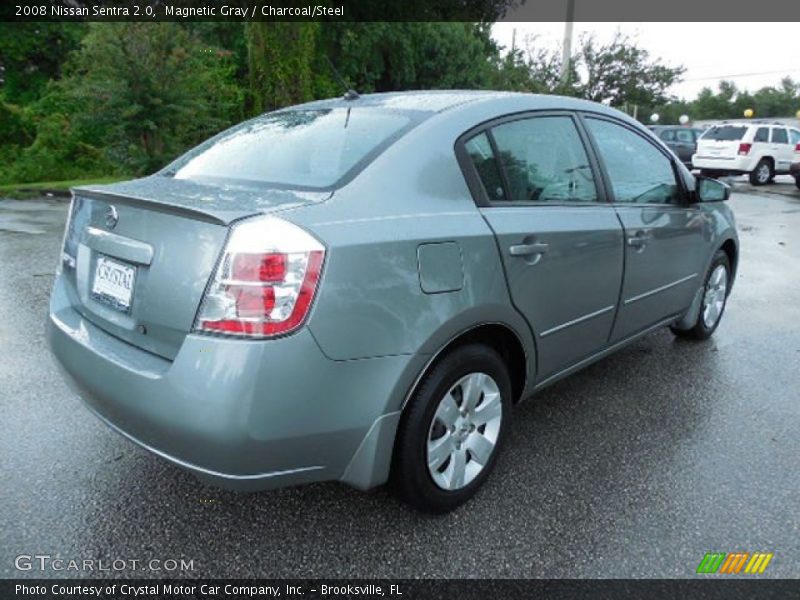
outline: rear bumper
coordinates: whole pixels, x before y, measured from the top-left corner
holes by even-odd
[[[739,157],[706,156],[701,154],[695,154],[692,158],[692,164],[694,168],[716,171],[725,171],[739,174],[751,172],[755,167],[758,161],[754,158],[745,156]]]
[[[69,305],[57,279],[47,326],[49,345],[67,379],[88,407],[110,426],[138,444],[216,484],[237,489],[265,489],[300,483],[338,479],[364,489],[385,482],[402,397],[418,359],[410,355],[348,361],[332,361],[323,354],[306,328],[287,338],[268,341],[236,340],[189,334],[172,362],[120,341],[85,319]]]

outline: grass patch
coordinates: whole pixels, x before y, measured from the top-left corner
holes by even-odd
[[[132,178],[129,176],[110,176],[104,177],[45,182],[0,184],[0,193],[16,193],[20,192],[25,193],[44,191],[66,193],[70,188],[83,185],[96,184],[104,184],[113,183]]]

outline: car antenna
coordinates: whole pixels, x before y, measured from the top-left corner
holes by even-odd
[[[328,56],[326,54],[325,58],[331,69],[335,77],[341,86],[346,90],[344,96],[343,95],[344,100],[351,101],[361,98],[357,91],[351,88],[347,85],[342,77]]]

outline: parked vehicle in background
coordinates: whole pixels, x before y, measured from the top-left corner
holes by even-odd
[[[751,185],[763,185],[772,181],[776,175],[788,173],[797,145],[800,141],[800,130],[787,127],[782,124],[756,121],[751,123],[723,123],[709,127],[698,141],[696,154],[692,158],[693,167],[701,169],[703,174],[714,177],[725,175],[735,175],[748,174]]]
[[[697,145],[697,141],[703,133],[701,129],[679,126],[650,126],[649,128],[669,147],[687,168],[692,169],[692,157],[696,153]]]
[[[796,185],[800,190],[800,130],[795,130],[790,130],[791,141],[795,146],[794,161],[790,168],[790,174],[794,176]]]
[[[85,404],[110,426],[138,444],[212,482],[231,487],[259,489],[334,479],[365,490],[391,480],[401,497],[423,510],[443,513],[470,499],[490,473],[509,429],[513,404],[650,332],[669,326],[677,336],[700,341],[712,335],[720,322],[738,263],[738,241],[725,183],[694,176],[637,121],[604,105],[564,97],[490,92],[372,94],[315,102],[262,115],[216,136],[153,176],[129,182],[75,189],[50,305],[48,336],[53,353]]]

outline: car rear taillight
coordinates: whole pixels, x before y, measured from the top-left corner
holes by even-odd
[[[62,266],[71,269],[75,269],[77,262],[77,250],[81,232],[88,223],[88,208],[83,198],[79,197],[73,195],[68,214],[63,238],[61,258],[56,272],[60,274]]]
[[[748,154],[751,149],[752,145],[753,144],[747,143],[740,143],[738,150],[738,155],[743,156],[749,155]]]
[[[800,143],[797,143],[795,147],[795,152],[796,152],[800,153]]]
[[[305,321],[313,300],[324,261],[325,248],[318,240],[299,227],[279,218],[267,216],[245,220],[234,225],[212,280],[200,307],[194,330],[248,337],[270,337],[285,334],[295,330]]]

